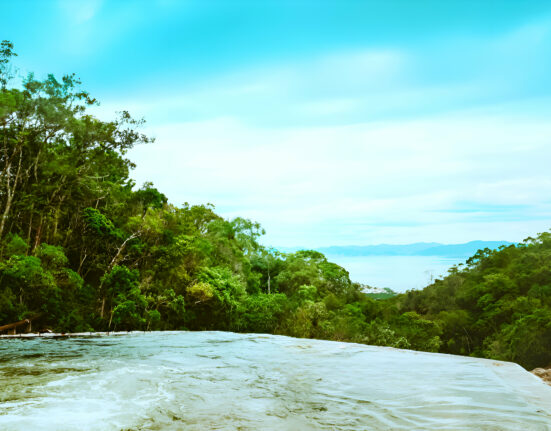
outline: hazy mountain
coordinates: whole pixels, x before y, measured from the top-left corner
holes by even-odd
[[[477,250],[486,248],[495,249],[502,245],[510,245],[514,243],[503,241],[482,241],[478,240],[460,244],[420,243],[397,245],[387,244],[360,246],[333,246],[318,248],[317,250],[327,255],[356,256],[431,256],[454,257],[468,257],[473,255]]]

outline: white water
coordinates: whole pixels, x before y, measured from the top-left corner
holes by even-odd
[[[515,364],[448,355],[423,353],[353,344],[264,335],[211,332],[165,332],[93,338],[61,339],[0,340],[0,429],[8,431],[29,430],[204,430],[209,429],[240,430],[361,430],[465,429],[474,430],[551,430],[551,388]]]

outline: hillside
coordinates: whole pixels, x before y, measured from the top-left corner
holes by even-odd
[[[487,249],[479,251],[467,261],[467,265],[461,269],[453,268],[448,276],[419,291],[411,291],[395,298],[395,305],[400,313],[410,313],[436,325],[440,339],[440,351],[448,353],[473,355],[517,362],[529,369],[551,364],[551,233],[545,232],[518,245],[511,245],[494,251]]]

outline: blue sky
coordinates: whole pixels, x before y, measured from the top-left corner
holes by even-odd
[[[266,243],[285,247],[414,242],[419,241],[464,242],[476,239],[516,241],[551,228],[551,4],[547,1],[248,1],[0,1],[2,20],[0,38],[14,41],[18,55],[17,64],[22,72],[33,71],[39,75],[75,72],[101,104],[95,114],[106,119],[122,108],[147,119],[146,131],[158,140],[154,145],[137,147],[129,154],[139,167],[132,173],[138,184],[151,179],[175,204],[212,202],[224,217],[243,216],[257,220],[267,229]]]

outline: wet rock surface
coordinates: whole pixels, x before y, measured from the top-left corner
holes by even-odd
[[[426,353],[363,345],[267,335],[214,332],[162,332],[96,337],[2,339],[0,345],[0,429],[13,431],[26,430],[60,431],[67,430],[227,430],[426,430],[430,429],[463,430],[551,430],[551,388],[516,364],[465,357]]]
[[[531,373],[532,373],[543,380],[543,381],[549,385],[551,385],[551,367],[546,367],[548,368],[537,368],[531,371]]]

